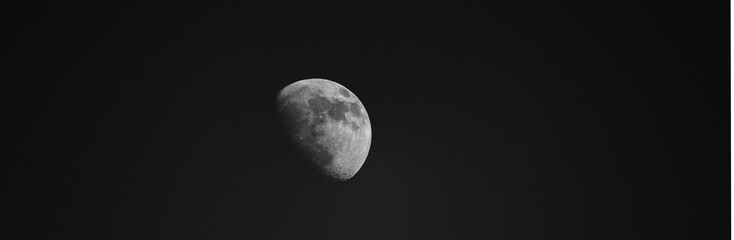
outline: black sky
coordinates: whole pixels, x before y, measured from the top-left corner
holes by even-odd
[[[6,3],[2,8],[3,74],[1,86],[4,109],[4,181],[9,184],[9,217],[18,225],[2,239],[69,238],[73,239],[728,239],[730,235],[730,59],[729,5],[722,1],[717,4],[627,1],[543,3],[506,2],[477,5],[425,3],[415,4],[334,3],[321,5],[308,2],[256,4],[240,4],[58,3]],[[368,159],[358,174],[348,182],[336,183],[321,178],[287,148],[277,129],[274,104],[277,91],[295,81],[314,77],[330,79],[346,86],[363,101],[372,123],[373,139]]]

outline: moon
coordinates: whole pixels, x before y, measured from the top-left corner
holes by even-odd
[[[370,120],[362,103],[354,93],[340,84],[326,79],[314,78],[297,81],[283,88],[277,95],[277,116],[289,137],[299,149],[305,159],[324,176],[332,180],[343,181],[349,180],[360,170],[366,159],[370,148],[372,135]]]

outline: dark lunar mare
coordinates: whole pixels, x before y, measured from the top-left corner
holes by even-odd
[[[349,107],[347,106],[346,102],[337,101],[337,103],[333,104],[332,105],[328,112],[329,116],[333,119],[337,121],[346,121],[346,112],[349,111]]]
[[[344,97],[349,98],[351,96],[348,91],[349,90],[343,89],[345,88],[341,88],[339,89],[340,95],[341,93]]]
[[[330,117],[336,121],[346,121],[346,112],[350,111],[350,108],[347,102],[337,100],[334,102],[329,101],[327,98],[320,96],[314,96],[313,98],[309,99],[308,103],[314,114],[320,115],[326,112]]]
[[[351,112],[355,116],[362,119],[361,108],[358,103],[354,102],[347,102],[338,100],[338,99],[333,102],[324,97],[320,96],[314,96],[313,98],[309,99],[308,103],[313,113],[320,117],[325,113],[334,120],[338,122],[347,122],[346,115],[347,112]],[[353,130],[357,131],[361,128],[355,123],[351,121],[350,126]]]
[[[350,112],[354,115],[359,118],[362,118],[361,109],[362,109],[359,104],[359,103],[354,102],[356,103],[349,103]]]

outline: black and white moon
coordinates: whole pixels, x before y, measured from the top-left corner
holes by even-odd
[[[277,96],[277,115],[290,138],[300,150],[303,156],[307,161],[326,177],[334,180],[345,181],[353,177],[360,169],[366,160],[371,143],[372,132],[369,117],[362,103],[353,92],[338,83],[324,79],[305,79],[293,83],[283,88]]]

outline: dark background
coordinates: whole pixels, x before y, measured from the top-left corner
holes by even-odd
[[[9,210],[3,214],[16,224],[2,239],[72,238],[77,239],[659,239],[728,239],[730,235],[730,158],[729,5],[724,0],[715,4],[629,1],[542,3],[511,2],[476,5],[423,3],[403,4],[290,2],[252,5],[242,1],[236,4],[60,3],[5,3],[2,7],[3,74],[1,87],[4,105],[3,168]],[[349,87],[364,103],[373,126],[373,140],[367,162],[353,179],[339,184],[322,178],[287,148],[274,117],[276,92],[294,81],[314,77],[330,79]]]

